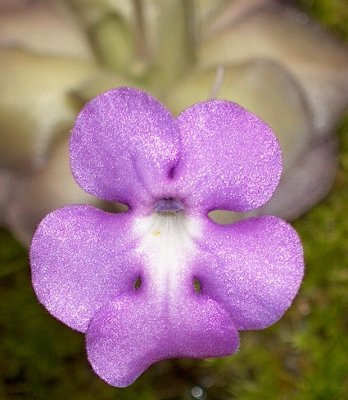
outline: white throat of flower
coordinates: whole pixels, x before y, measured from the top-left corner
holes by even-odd
[[[195,239],[200,236],[200,224],[198,219],[186,215],[184,209],[179,206],[175,203],[173,209],[160,206],[161,211],[155,211],[149,216],[137,219],[135,225],[136,233],[140,240],[138,252],[144,258],[147,269],[144,279],[148,279],[152,288],[159,294],[167,297],[176,296],[178,291],[189,284],[193,284],[194,277],[186,273],[190,259],[194,253],[195,247]]]

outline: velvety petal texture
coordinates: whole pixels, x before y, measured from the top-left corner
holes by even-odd
[[[131,216],[126,213],[110,214],[88,206],[69,206],[57,210],[48,215],[41,223],[32,241],[30,254],[33,286],[39,299],[52,314],[66,324],[73,328],[82,332],[86,330],[90,320],[100,307],[118,295],[126,291],[132,290],[140,269],[140,263],[131,251],[136,245],[134,238],[130,236]]]
[[[278,320],[290,305],[298,290],[303,274],[303,254],[299,238],[289,224],[274,217],[251,218],[228,226],[220,226],[209,220],[207,213],[214,208],[242,211],[254,209],[267,201],[277,185],[281,169],[281,156],[278,143],[268,126],[257,117],[233,102],[214,100],[196,104],[174,119],[162,105],[141,90],[122,88],[105,93],[88,103],[79,116],[71,136],[71,164],[74,175],[83,189],[107,200],[121,201],[130,205],[128,212],[117,214],[107,213],[89,206],[68,206],[49,214],[40,224],[33,238],[30,253],[33,285],[39,299],[54,316],[73,328],[85,333],[88,358],[95,372],[109,384],[121,387],[129,385],[154,362],[173,357],[216,357],[231,354],[239,347],[238,330],[263,328]]]
[[[277,321],[284,313],[291,304],[298,290],[302,280],[304,267],[302,247],[299,237],[291,226],[286,222],[275,217],[263,216],[240,221],[230,225],[219,226],[209,221],[204,228],[205,233],[204,238],[200,243],[200,249],[193,270],[195,274],[202,283],[202,292],[214,299],[229,312],[238,330],[259,329],[267,327]]]
[[[184,111],[178,118],[182,142],[181,160],[175,172],[179,180],[178,186],[183,190],[189,204],[207,211],[218,208],[236,211],[247,211],[262,205],[270,198],[278,183],[281,171],[281,152],[277,141],[269,126],[254,115],[237,104],[227,101],[216,100],[199,103]]]
[[[97,97],[87,104],[79,115],[73,129],[70,143],[72,172],[79,185],[88,192],[106,200],[123,202],[132,205],[142,202],[147,202],[158,195],[164,195],[168,188],[171,173],[177,162],[180,138],[176,122],[169,112],[159,102],[143,91],[129,88],[121,88],[109,91]]]
[[[193,294],[184,301],[177,301],[173,304],[155,301],[151,294],[139,290],[132,295],[120,296],[99,311],[92,320],[87,332],[87,351],[89,360],[96,373],[111,385],[122,387],[129,385],[154,362],[169,358],[188,357],[193,358],[215,357],[229,355],[236,351],[239,345],[238,334],[228,313],[211,299]]]

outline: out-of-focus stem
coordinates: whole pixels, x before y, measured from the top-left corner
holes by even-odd
[[[196,61],[196,50],[197,38],[196,36],[197,32],[197,28],[196,24],[194,4],[192,0],[181,0],[183,4],[184,14],[185,22],[184,20],[185,28],[186,45],[188,60],[192,63]]]
[[[153,87],[156,88],[159,96],[178,79],[184,75],[194,64],[196,56],[196,30],[194,3],[192,0],[159,0],[155,3],[158,5],[158,20],[157,18],[158,31],[154,48],[154,52],[152,55],[154,58],[153,68],[150,80],[153,82]]]
[[[148,46],[147,37],[144,14],[144,4],[146,0],[132,0],[133,4],[134,11],[135,27],[135,37],[136,59],[143,64],[147,64],[149,57],[149,51]]]
[[[214,85],[213,86],[211,90],[209,98],[212,99],[214,99],[218,97],[218,94],[222,85],[224,78],[225,67],[222,65],[218,65],[217,67]]]

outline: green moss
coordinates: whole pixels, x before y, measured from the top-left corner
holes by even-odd
[[[348,357],[348,148],[348,117],[339,132],[341,142],[340,167],[334,187],[327,199],[294,224],[304,242],[306,261],[306,276],[299,295],[293,306],[281,321],[267,330],[242,334],[241,350],[235,356],[218,360],[174,360],[160,363],[154,366],[129,388],[120,390],[107,386],[92,373],[85,357],[83,336],[70,330],[55,320],[39,305],[31,287],[26,251],[4,230],[0,230],[0,399],[53,400],[69,399],[80,400],[105,399],[170,400],[191,398],[190,391],[193,386],[200,385],[207,391],[209,400],[258,400],[262,399],[275,400],[326,400],[346,398],[348,391],[347,361]],[[302,5],[320,20],[348,37],[347,17],[348,7],[347,2],[326,0],[310,1],[302,0]]]

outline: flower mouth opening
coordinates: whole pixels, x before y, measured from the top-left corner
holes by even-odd
[[[183,212],[185,208],[183,204],[180,200],[173,198],[164,198],[157,201],[154,207],[154,211],[162,215],[169,215],[167,216],[179,214]]]

